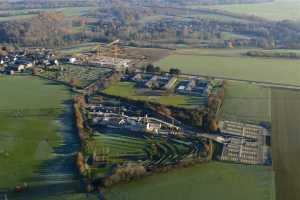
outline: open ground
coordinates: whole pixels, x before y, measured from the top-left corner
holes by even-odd
[[[276,196],[279,200],[292,199],[300,199],[300,193],[299,191],[300,185],[298,177],[300,176],[299,163],[299,149],[300,139],[299,126],[300,120],[299,116],[300,108],[299,104],[300,96],[300,91],[286,90],[272,89],[272,129],[273,134],[272,139],[274,169],[275,171],[276,192]]]
[[[227,81],[225,89],[225,98],[224,103],[222,107],[221,118],[223,119],[237,121],[251,122],[255,123],[260,122],[270,122],[271,118],[270,113],[271,113],[270,108],[271,96],[270,89],[266,87],[258,86],[260,85],[239,82]]]
[[[171,68],[179,68],[184,73],[196,75],[216,76],[219,77],[241,79],[255,81],[262,81],[275,83],[300,85],[300,61],[292,59],[282,59],[252,58],[240,55],[246,50],[235,49],[226,51],[224,50],[213,50],[216,52],[212,54],[212,50],[202,49],[197,50],[179,50],[171,55],[166,57],[155,63],[163,69],[168,70]]]
[[[79,16],[83,15],[88,11],[94,10],[96,8],[92,7],[65,7],[67,8],[62,8],[36,9],[30,9],[16,10],[12,10],[8,11],[11,15],[12,16],[4,17],[0,17],[0,21],[4,21],[17,20],[27,19],[31,17],[38,15],[36,14],[30,14],[30,12],[43,12],[56,11],[63,12],[65,16],[71,16],[69,17],[75,16]],[[1,14],[4,11],[0,11]]]
[[[274,194],[273,175],[271,169],[259,166],[247,166],[230,164],[215,162],[205,164],[201,164],[197,166],[181,169],[164,174],[154,175],[138,181],[118,185],[109,190],[105,191],[106,197],[109,200],[139,200],[137,199],[150,200],[156,199],[165,200],[180,200],[184,199],[188,200],[209,199],[238,200],[242,199],[247,200],[274,200]]]
[[[272,20],[286,20],[286,19],[299,21],[300,19],[300,1],[298,0],[277,0],[270,2],[266,3],[252,4],[240,4],[224,5],[204,6],[200,6],[200,7],[204,7],[214,9],[226,10],[227,11],[242,14],[254,15]],[[200,5],[193,5],[192,7],[194,8],[199,6]]]
[[[71,98],[71,94],[68,88],[51,82],[28,76],[0,76],[0,89],[1,93],[0,106],[0,193],[9,193],[8,198],[19,199],[28,199],[26,195],[30,196],[30,199],[57,199],[57,197],[62,197],[59,199],[78,199],[85,195],[77,193],[80,187],[73,163],[73,154],[76,150],[78,146],[72,123],[72,113],[68,102]],[[14,187],[18,185],[23,185],[25,182],[29,185],[28,191],[20,194],[13,193]]]

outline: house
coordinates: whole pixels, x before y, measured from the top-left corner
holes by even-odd
[[[182,81],[176,89],[177,92],[183,94],[206,97],[210,94],[212,88],[208,81],[203,79],[190,79],[192,80],[188,80]]]
[[[49,60],[47,59],[43,59],[41,62],[42,65],[46,66],[50,66],[51,64]]]
[[[52,60],[50,60],[50,65],[54,65],[59,66],[59,61],[56,59]]]
[[[159,76],[154,75],[150,80],[145,83],[145,87],[148,88],[152,88],[157,87],[157,83],[156,85],[158,77]]]
[[[6,71],[10,74],[12,75],[16,72],[21,72],[25,70],[25,66],[23,65],[10,64],[7,68]]]
[[[168,79],[166,83],[162,88],[167,90],[172,88],[172,86],[176,83],[177,79],[176,77],[172,77]]]
[[[70,57],[72,58],[69,58],[69,63],[73,64],[78,60],[74,57]]]
[[[132,79],[134,81],[141,81],[143,78],[141,73],[139,73],[135,75]]]
[[[33,65],[33,63],[29,61],[25,60],[17,60],[13,63],[16,65],[20,67],[20,68],[24,67],[24,69],[27,69],[32,67]]]

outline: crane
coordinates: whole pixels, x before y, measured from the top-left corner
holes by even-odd
[[[95,49],[96,53],[97,53],[97,57],[104,56],[109,56],[113,57],[113,62],[115,65],[118,57],[118,56],[124,53],[124,49],[120,48],[119,45],[120,41],[121,40],[117,39],[105,45],[103,45],[99,44]]]
[[[116,64],[117,59],[119,55],[121,55],[124,51],[123,49],[119,47],[120,40],[118,39],[116,40],[115,40],[112,42],[106,45],[108,47],[110,47],[111,51],[112,55],[113,53],[113,59],[114,57],[113,63]]]

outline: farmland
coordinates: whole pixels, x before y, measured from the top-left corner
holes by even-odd
[[[274,200],[274,194],[273,175],[271,169],[258,166],[247,166],[237,165],[215,162],[210,162],[212,163],[202,164],[197,166],[181,169],[164,174],[155,175],[135,182],[118,185],[109,190],[105,191],[106,197],[109,200],[119,200],[123,199],[130,200],[137,200],[139,199],[150,200],[154,199],[167,200],[171,199],[176,200],[180,200],[184,199],[189,200],[205,199],[241,200],[239,199],[250,200]]]
[[[75,45],[73,45],[59,49],[59,52],[63,55],[72,55],[77,53],[86,52],[93,50],[95,50],[95,49],[99,43],[87,42],[86,43],[82,43]]]
[[[1,93],[0,106],[0,164],[0,192],[11,191],[17,185],[21,185],[25,182],[29,185],[29,190],[23,194],[14,196],[13,199],[56,199],[61,194],[63,199],[75,199],[81,195],[76,192],[79,188],[78,180],[72,166],[72,153],[77,149],[76,137],[72,136],[73,132],[72,123],[72,113],[68,111],[67,101],[71,98],[71,94],[67,88],[51,82],[27,76],[0,76],[0,89]],[[27,198],[26,195],[31,196]]]
[[[300,95],[299,91],[287,90],[272,89],[272,114],[273,134],[272,138],[273,144],[273,158],[275,174],[276,190],[276,195],[278,198],[278,200],[293,199],[299,199],[300,195],[299,190],[300,186],[298,177],[300,176],[298,153],[299,153],[300,136],[299,131],[299,117],[300,107],[299,105]]]
[[[203,6],[199,6],[214,9],[218,9],[227,11],[240,14],[254,15],[257,16],[272,20],[283,20],[287,19],[291,20],[295,20],[299,21],[300,19],[300,15],[299,11],[300,7],[300,1],[296,0],[275,0],[275,1],[267,3],[251,4],[241,4],[225,5]],[[194,5],[191,7],[199,7],[198,5]]]
[[[222,111],[221,118],[229,120],[239,120],[253,122],[269,121],[271,120],[270,112],[271,114],[270,107],[270,89],[268,88],[252,84],[228,81],[225,88],[225,98]]]
[[[38,15],[36,14],[31,14],[34,13],[43,12],[56,11],[63,12],[65,16],[73,17],[74,16],[81,16],[85,14],[87,12],[96,9],[93,7],[67,7],[65,8],[58,8],[40,9],[31,9],[15,10],[11,10],[7,12],[11,15],[10,16],[4,17],[0,17],[0,21],[20,20],[27,19],[31,17]],[[0,14],[4,12],[2,11],[0,11]]]
[[[166,57],[155,63],[163,69],[167,70],[175,67],[181,69],[182,73],[205,75],[249,80],[256,81],[266,81],[275,83],[279,83],[300,85],[299,79],[300,73],[300,60],[284,59],[251,58],[239,55],[246,50],[237,49],[225,51],[226,50],[214,50],[215,54],[212,54],[212,50],[201,49],[199,50],[192,50],[188,51],[184,50],[180,50],[167,57]],[[286,73],[288,69],[289,73]]]
[[[135,88],[135,84],[131,82],[120,82],[116,84],[115,84],[104,90],[104,93],[111,95],[113,95],[130,98],[136,100],[144,100],[148,101],[161,103],[161,104],[177,106],[182,107],[192,107],[204,105],[205,103],[201,97],[184,96],[182,95],[170,94],[166,95],[162,92],[149,91],[142,89],[137,89]]]

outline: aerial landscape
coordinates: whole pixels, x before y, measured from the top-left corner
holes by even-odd
[[[300,200],[300,190],[299,145],[300,141],[299,123],[300,101],[300,0],[125,0],[2,0],[0,7],[0,200],[197,200],[201,199],[218,200]]]

